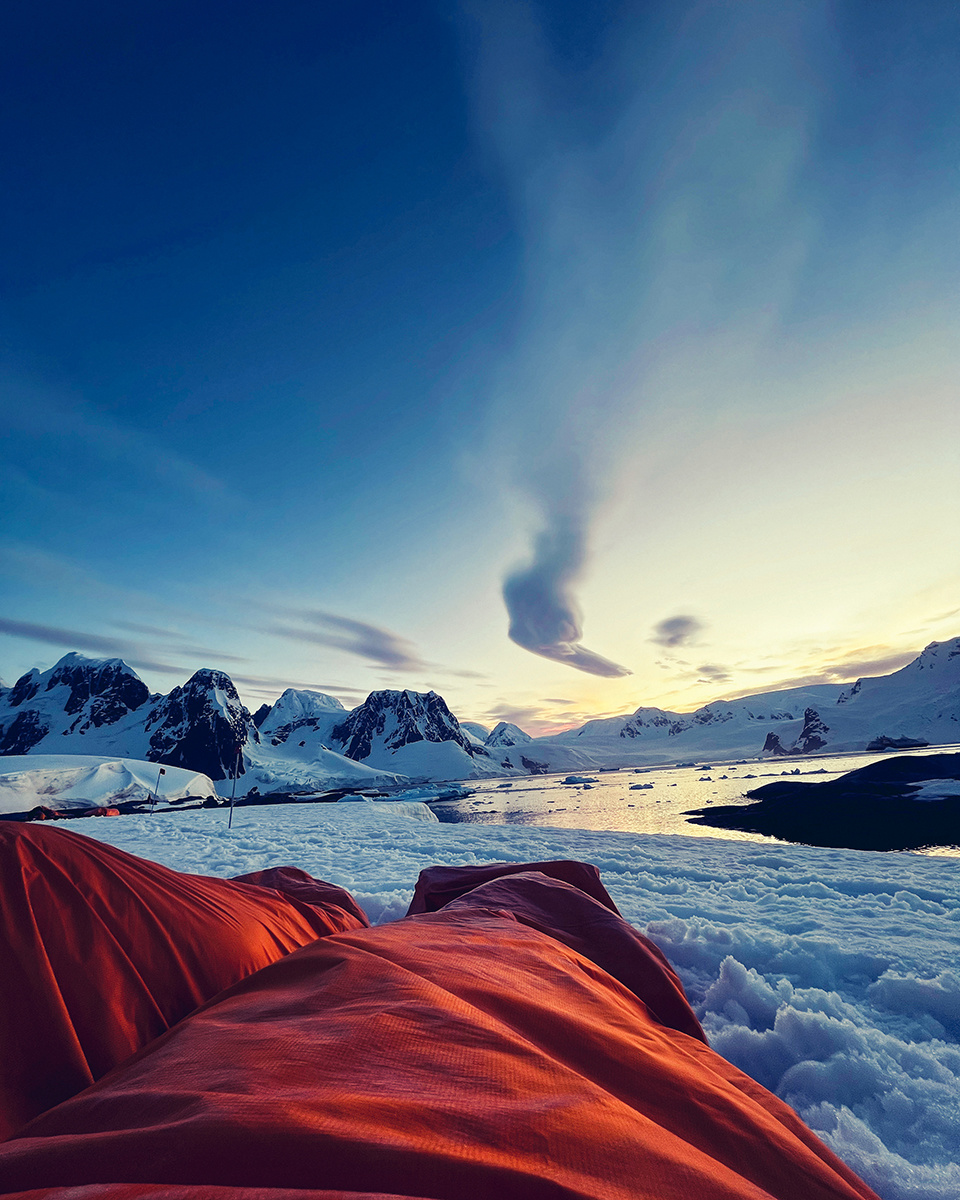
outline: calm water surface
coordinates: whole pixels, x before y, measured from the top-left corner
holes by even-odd
[[[777,842],[773,837],[688,823],[684,811],[713,804],[750,803],[743,792],[787,776],[814,782],[830,779],[891,755],[862,753],[837,756],[795,758],[663,768],[630,768],[613,771],[582,771],[575,774],[591,783],[563,783],[568,772],[506,781],[465,781],[476,793],[466,798],[432,803],[431,807],[441,822],[543,826],[716,838],[760,842]],[[960,747],[933,747],[925,753],[957,751]],[[938,848],[931,853],[960,854],[956,848]]]

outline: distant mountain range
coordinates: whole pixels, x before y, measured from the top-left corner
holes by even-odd
[[[166,696],[153,693],[121,659],[90,659],[72,652],[44,673],[34,669],[0,692],[0,755],[53,754],[112,755],[180,767],[223,782],[238,772],[237,792],[306,791],[345,786],[381,786],[412,780],[448,780],[587,769],[885,749],[960,742],[960,638],[928,645],[912,663],[888,676],[861,679],[847,688],[823,685],[764,693],[732,701],[714,702],[686,715],[646,706],[629,715],[586,722],[584,726],[547,738],[535,738],[505,721],[490,730],[473,722],[460,722],[436,692],[377,691],[349,712],[333,696],[292,688],[251,716],[227,674],[203,668]]]

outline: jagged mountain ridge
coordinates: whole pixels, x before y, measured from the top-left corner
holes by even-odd
[[[325,786],[395,781],[399,777],[445,779],[674,762],[692,758],[725,759],[787,753],[842,752],[920,743],[947,744],[960,741],[960,638],[927,646],[914,662],[888,676],[862,679],[850,686],[819,685],[714,702],[686,715],[644,705],[627,716],[600,719],[549,738],[532,738],[516,726],[501,721],[480,744],[476,725],[464,728],[437,692],[379,691],[351,711],[326,694],[288,688],[275,704],[250,715],[227,674],[203,668],[166,696],[150,694],[145,684],[121,659],[96,660],[69,653],[47,672],[32,670],[0,694],[0,756],[33,753],[108,754],[184,767],[222,781],[232,776],[239,747],[239,789]]]

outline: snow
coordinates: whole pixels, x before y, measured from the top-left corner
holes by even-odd
[[[84,823],[83,833],[181,870],[224,876],[290,863],[351,890],[374,922],[394,921],[405,913],[419,869],[432,865],[573,858],[595,863],[624,916],[659,944],[677,969],[714,1048],[789,1102],[823,1139],[887,1200],[953,1200],[960,1192],[960,889],[955,858],[903,853],[876,853],[725,840],[537,827],[436,823],[426,805],[414,803],[348,803],[245,808],[235,812],[232,830],[223,810],[202,810]]]
[[[103,807],[123,801],[149,801],[156,794],[159,766],[151,762],[98,756],[30,754],[0,757],[0,813],[21,813],[41,805],[61,811],[72,808]],[[159,779],[159,796],[168,802],[191,796],[210,796],[216,794],[215,786],[207,776],[186,769],[167,766]]]
[[[923,782],[910,796],[911,800],[927,802],[951,797],[960,796],[960,780],[952,779],[934,779]]]

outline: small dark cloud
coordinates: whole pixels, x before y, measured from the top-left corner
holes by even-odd
[[[544,703],[565,705],[575,703],[575,701],[565,698],[543,698],[541,702]]]
[[[824,668],[824,674],[829,677],[827,681],[847,682],[857,678],[889,674],[901,668],[918,657],[918,651],[911,651],[866,658],[852,659]]]
[[[190,677],[195,669],[187,666],[167,664],[130,657],[126,657],[125,662],[136,670],[147,671],[184,677]]]
[[[395,670],[422,670],[425,665],[417,655],[411,642],[387,630],[362,622],[321,611],[301,610],[297,614],[302,620],[321,627],[320,629],[300,629],[285,625],[272,626],[272,633],[294,640],[338,649]]]
[[[527,706],[516,706],[505,701],[485,711],[484,716],[484,723],[488,723],[492,726],[502,721],[514,724],[521,728],[525,728],[526,723],[541,723],[546,715],[538,708]]]
[[[653,634],[649,640],[657,644],[667,647],[675,647],[689,644],[698,633],[705,628],[704,624],[695,617],[688,615],[678,615],[661,620],[655,625]]]
[[[698,681],[706,683],[715,683],[726,682],[732,677],[727,668],[714,664],[703,664],[697,668]]]

